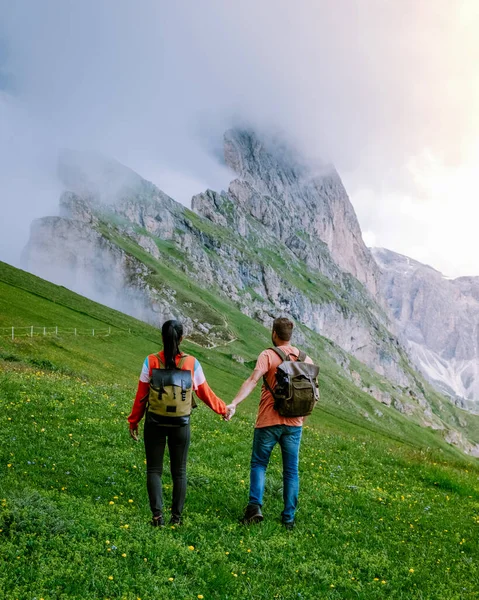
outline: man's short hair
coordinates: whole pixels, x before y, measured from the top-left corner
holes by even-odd
[[[281,340],[286,341],[290,341],[293,332],[294,324],[291,320],[285,317],[282,317],[274,319],[273,324],[273,330]]]

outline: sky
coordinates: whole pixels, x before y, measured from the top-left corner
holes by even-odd
[[[225,190],[233,176],[221,162],[222,134],[227,127],[243,123],[260,130],[280,130],[309,158],[335,164],[347,188],[368,245],[386,247],[433,266],[448,276],[479,275],[479,236],[476,232],[479,214],[479,4],[474,0],[271,0],[231,2],[216,0],[81,0],[0,0],[0,259],[17,265],[32,219],[56,213],[61,189],[55,173],[59,149],[66,147],[103,153],[128,165],[177,200],[189,205],[191,196],[208,188]]]

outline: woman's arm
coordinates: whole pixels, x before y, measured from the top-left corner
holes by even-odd
[[[194,373],[194,390],[199,399],[201,400],[215,412],[223,416],[226,416],[226,404],[212,391],[207,382],[202,368],[198,360],[195,358]]]
[[[224,402],[213,392],[206,381],[199,386],[195,391],[196,395],[208,406],[215,412],[225,417],[226,413],[226,406]]]
[[[137,391],[131,412],[128,418],[130,434],[133,439],[138,440],[138,424],[143,417],[146,409],[150,386],[149,383],[149,368],[148,357],[144,363],[138,384]]]

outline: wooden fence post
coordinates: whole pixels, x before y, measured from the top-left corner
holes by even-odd
[[[12,327],[12,340],[14,340],[14,327]]]

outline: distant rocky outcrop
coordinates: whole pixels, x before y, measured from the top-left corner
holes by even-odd
[[[452,279],[445,277],[436,270],[402,255],[383,249],[373,249],[372,253],[381,269],[381,291],[402,334],[409,344],[411,356],[427,378],[433,382],[445,393],[452,397],[461,406],[470,410],[479,411],[479,277],[463,277]]]
[[[143,263],[127,253],[109,240],[92,226],[99,222],[94,213],[86,211],[86,204],[77,196],[68,192],[62,198],[70,203],[78,201],[76,216],[82,219],[67,219],[63,217],[46,217],[35,221],[32,225],[30,239],[23,253],[23,261],[31,272],[41,274],[45,279],[64,286],[90,298],[97,300],[111,307],[149,322],[161,319],[163,314],[169,314],[171,302],[166,289],[162,294],[150,294],[146,280],[148,269]]]

